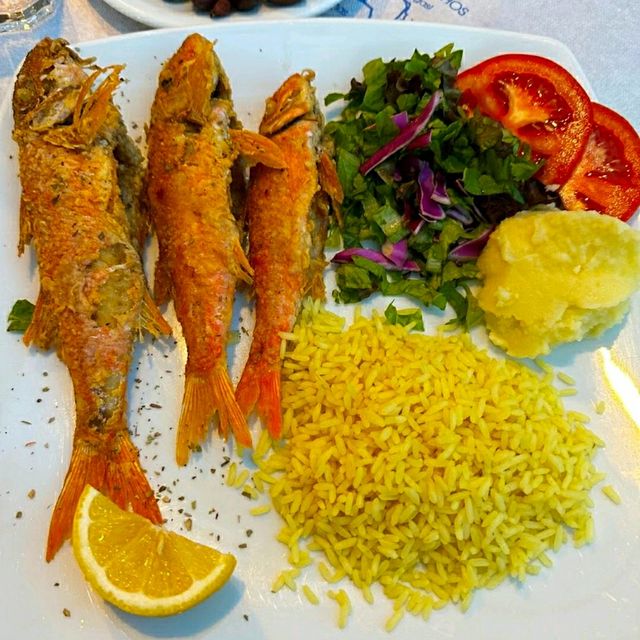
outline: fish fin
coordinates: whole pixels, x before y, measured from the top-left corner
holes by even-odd
[[[287,167],[287,163],[282,151],[278,145],[268,138],[260,134],[243,129],[230,129],[230,134],[234,145],[238,152],[253,164],[261,163],[268,167],[279,169],[283,169]]]
[[[55,505],[50,524],[46,552],[46,561],[51,561],[66,539],[71,535],[73,520],[78,501],[85,486],[89,484],[106,495],[122,508],[129,508],[157,524],[162,523],[162,516],[149,483],[139,463],[138,452],[125,431],[116,435],[116,439],[108,443],[93,444],[86,442],[79,442],[74,444],[70,465],[65,478],[62,490]]]
[[[311,83],[315,77],[315,73],[309,69],[300,73],[296,73],[287,78],[284,82],[266,102],[265,113],[260,124],[259,130],[261,134],[270,136],[280,131],[300,118],[317,116],[313,114],[315,101],[315,91]]]
[[[56,336],[57,328],[56,315],[53,310],[50,296],[41,290],[38,296],[31,321],[23,336],[23,341],[26,346],[33,344],[39,348],[45,350],[49,349]]]
[[[149,291],[145,288],[142,304],[140,318],[140,326],[146,330],[155,337],[162,335],[171,335],[172,331],[171,328],[164,318],[153,300]]]
[[[161,306],[167,303],[173,298],[172,281],[167,260],[164,255],[162,248],[160,248],[159,255],[155,268],[153,292],[157,306]]]
[[[124,69],[124,65],[114,65],[104,68],[98,68],[86,78],[78,94],[74,108],[73,121],[70,127],[55,127],[48,130],[42,137],[49,143],[71,149],[86,148],[92,144],[107,118],[108,111],[113,108],[112,96],[121,81],[120,72]],[[108,74],[93,91],[93,85],[102,74],[108,72]]]
[[[312,261],[310,269],[309,293],[313,299],[324,301],[326,298],[326,293],[323,275],[324,269],[326,266],[326,261],[321,259],[316,259]]]
[[[248,416],[255,407],[258,415],[268,430],[272,438],[279,439],[282,431],[281,395],[280,386],[280,371],[263,367],[258,364],[248,363],[244,370],[236,391],[236,397],[241,410]]]
[[[340,180],[333,160],[325,149],[319,156],[318,169],[318,175],[319,183],[323,191],[328,195],[331,202],[331,207],[338,223],[339,227],[343,228],[343,220],[341,210],[341,205],[344,198],[344,194]]]
[[[248,284],[252,284],[254,272],[239,241],[233,246],[233,251],[236,262],[239,268],[235,275]]]
[[[176,460],[179,465],[185,465],[188,461],[191,450],[202,442],[206,436],[208,424],[214,413],[218,412],[220,433],[226,438],[230,424],[238,445],[252,447],[251,435],[244,416],[238,406],[227,371],[222,367],[216,367],[211,371],[203,374],[195,373],[187,373],[181,414],[178,426],[176,450]]]

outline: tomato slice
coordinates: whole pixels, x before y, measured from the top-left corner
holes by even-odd
[[[594,127],[591,133],[583,155],[570,178],[560,190],[560,195],[566,209],[590,209],[625,220],[629,219],[640,206],[640,138],[632,126],[621,116],[607,107],[594,103],[593,108]]]
[[[539,179],[546,184],[562,184],[568,179],[581,156],[587,143],[592,126],[592,112],[590,98],[572,75],[555,62],[539,56],[524,54],[506,54],[491,58],[459,74],[456,83],[461,92],[461,105],[470,110],[477,108],[482,113],[498,121],[521,140],[529,144],[536,158],[544,158],[545,162],[538,174]]]

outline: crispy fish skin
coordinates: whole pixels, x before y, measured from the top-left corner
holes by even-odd
[[[233,109],[229,82],[211,42],[198,34],[191,34],[164,65],[151,111],[148,139],[147,201],[160,248],[153,293],[159,305],[173,299],[177,317],[182,327],[188,353],[182,409],[177,432],[176,459],[179,465],[186,464],[192,451],[206,438],[210,421],[217,411],[219,431],[227,438],[230,425],[237,443],[251,447],[251,436],[244,416],[237,405],[227,369],[226,349],[236,285],[239,280],[251,282],[252,270],[241,247],[239,229],[233,214],[230,190],[233,170],[240,151],[253,150],[258,159],[269,161],[269,150],[257,144],[262,138],[241,130]]]
[[[282,427],[280,400],[281,332],[290,332],[294,326],[303,298],[307,295],[324,300],[323,270],[325,265],[324,248],[331,209],[337,211],[342,198],[342,190],[332,161],[322,144],[323,119],[312,84],[314,73],[307,71],[290,76],[268,101],[259,131],[270,138],[283,152],[287,165],[282,171],[259,164],[251,169],[246,205],[249,242],[249,258],[254,274],[256,321],[248,360],[236,391],[238,402],[246,416],[255,409],[273,438],[280,438]]]
[[[104,70],[91,66],[68,47],[64,40],[43,39],[28,55],[17,77],[13,100],[15,126],[13,136],[18,145],[22,189],[19,253],[32,241],[37,256],[40,290],[32,321],[24,336],[24,343],[46,349],[54,346],[72,378],[76,408],[76,424],[70,465],[52,515],[45,555],[49,562],[70,533],[77,500],[88,482],[123,508],[130,508],[156,523],[163,521],[153,492],[138,461],[138,452],[129,437],[126,418],[126,389],[134,339],[144,326],[154,335],[171,332],[147,292],[139,251],[146,227],[138,208],[135,188],[141,181],[140,157],[126,134],[122,120],[110,97],[119,83],[120,67]],[[105,70],[108,75],[94,91],[93,83]],[[116,158],[117,154],[126,158],[122,165]]]

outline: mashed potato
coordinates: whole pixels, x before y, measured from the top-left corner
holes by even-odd
[[[598,335],[622,320],[628,309],[630,296],[640,287],[640,233],[616,218],[587,211],[538,211],[522,213],[501,223],[491,237],[477,263],[484,283],[478,295],[479,306],[484,310],[490,340],[515,357],[533,357],[547,353],[556,345]]]

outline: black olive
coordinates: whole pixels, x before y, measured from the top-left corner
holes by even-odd
[[[260,0],[233,0],[233,4],[235,9],[242,12],[251,10],[258,6]]]
[[[194,8],[198,11],[205,11],[210,12],[213,7],[215,3],[215,0],[192,0]]]
[[[226,16],[230,14],[232,10],[232,6],[230,0],[214,0],[212,9],[211,10],[211,15],[217,17],[222,17]]]

